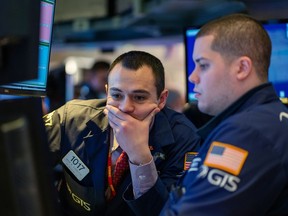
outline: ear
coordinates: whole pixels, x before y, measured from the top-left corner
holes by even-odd
[[[252,62],[250,58],[246,56],[244,56],[240,57],[237,61],[238,69],[237,74],[236,76],[238,80],[243,80],[247,78],[250,74],[252,70]]]
[[[106,83],[105,86],[106,93],[108,96],[108,85]]]
[[[166,103],[166,102],[168,95],[168,90],[166,89],[164,89],[161,94],[159,98],[159,102],[158,107],[160,110],[163,109]]]

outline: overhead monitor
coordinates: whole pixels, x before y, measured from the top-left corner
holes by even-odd
[[[54,17],[55,7],[55,0],[40,0],[40,34],[38,42],[39,51],[38,62],[38,71],[37,69],[38,78],[17,82],[15,82],[3,85],[0,85],[0,94],[24,95],[35,96],[46,96],[47,79],[49,71],[50,54],[51,50],[52,34]]]
[[[0,15],[0,84],[5,84],[10,82],[14,82],[37,78],[37,65],[38,51],[37,49],[39,37],[40,2],[37,0],[23,0],[19,1],[15,0],[1,0]]]

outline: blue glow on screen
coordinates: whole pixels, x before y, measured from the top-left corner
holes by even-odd
[[[47,81],[47,75],[48,71],[49,59],[50,48],[46,46],[40,45],[39,48],[39,54],[38,73],[38,77],[37,79],[29,80],[17,83],[12,83],[15,85],[20,85],[24,87],[25,86],[29,87],[30,86],[37,86],[39,91],[41,88],[42,85],[43,87],[43,91],[45,90]]]
[[[200,29],[188,29],[186,30],[185,41],[186,61],[186,73],[187,91],[187,102],[194,100],[196,100],[193,90],[194,86],[195,85],[188,81],[188,78],[191,73],[194,69],[195,65],[192,58],[193,54],[194,44],[195,40],[195,36],[199,30]]]
[[[287,35],[288,33],[287,29],[288,25],[287,23],[280,23],[276,24],[268,24],[264,25],[264,26],[268,33],[271,39],[272,43],[272,51],[271,62],[269,70],[269,81],[271,81],[272,82],[277,93],[281,98],[287,98],[288,96],[288,43],[288,39]]]

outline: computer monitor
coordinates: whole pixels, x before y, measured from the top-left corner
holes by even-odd
[[[272,51],[271,62],[269,70],[269,81],[271,81],[279,97],[283,102],[287,103],[288,93],[288,72],[287,74],[288,63],[287,58],[288,60],[288,21],[283,20],[276,23],[263,23],[264,27],[267,31],[271,39],[272,43]]]
[[[190,82],[189,82],[188,78],[193,70],[195,66],[195,65],[192,58],[193,54],[193,53],[195,38],[196,35],[199,30],[199,28],[197,27],[186,27],[184,31],[184,35],[185,55],[185,66],[186,70],[185,72],[186,90],[186,102],[189,103],[195,100],[197,100],[193,91],[194,86],[195,85]]]
[[[50,54],[51,50],[52,34],[54,17],[55,7],[55,0],[40,0],[40,35],[38,39],[38,48],[39,52],[38,61],[38,67],[37,72],[38,78],[34,79],[31,79],[23,81],[10,83],[8,84],[0,85],[0,94],[24,95],[35,96],[46,96],[47,79],[49,71]]]
[[[14,82],[37,78],[37,67],[38,49],[37,51],[39,36],[39,32],[40,2],[37,0],[25,0],[21,1],[15,0],[1,0],[0,9],[0,78],[0,84],[5,84],[10,82]]]
[[[267,31],[271,39],[272,43],[272,51],[271,62],[269,70],[268,79],[273,85],[279,97],[283,102],[287,101],[288,95],[288,74],[287,70],[288,66],[288,22],[282,20],[274,23],[263,22],[263,26]],[[186,69],[186,74],[187,88],[186,99],[188,103],[196,99],[193,91],[194,85],[188,81],[188,78],[195,66],[195,65],[192,59],[193,50],[194,46],[195,36],[199,30],[199,27],[187,27],[184,32],[185,47]]]
[[[39,97],[23,97],[23,98],[4,100],[0,101],[0,168],[1,172],[0,185],[0,215],[11,216],[59,216],[60,209],[58,205],[58,199],[54,183],[54,178],[52,170],[52,163],[48,146],[48,141],[42,117],[43,116],[41,98]]]

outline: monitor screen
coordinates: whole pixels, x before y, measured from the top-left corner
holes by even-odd
[[[196,35],[199,30],[199,28],[193,27],[189,27],[185,29],[184,33],[185,33],[184,37],[185,43],[185,52],[186,72],[186,102],[190,102],[196,100],[194,92],[193,93],[194,84],[190,83],[188,79],[189,76],[193,70],[195,66],[195,65],[192,58],[193,54],[193,53],[195,38]]]
[[[47,76],[48,78],[49,68],[50,57],[52,34],[53,24],[54,18],[55,4],[55,0],[41,0],[40,16],[40,33],[39,44],[38,67],[38,78],[36,79],[29,80],[2,85],[0,85],[0,94],[26,95],[35,96],[45,96],[46,92]]]
[[[0,113],[5,113],[5,115],[0,115],[0,167],[2,174],[0,180],[1,187],[0,208],[0,215],[11,216],[60,216],[58,202],[58,198],[54,184],[55,179],[53,174],[51,157],[48,145],[48,141],[43,120],[43,115],[41,98],[37,97],[25,97],[16,99],[0,101]]]
[[[288,65],[288,22],[282,22],[275,23],[264,23],[263,26],[267,31],[271,39],[272,43],[272,52],[271,61],[268,78],[273,85],[279,97],[283,102],[287,101],[288,95],[288,75],[287,71]],[[188,81],[188,78],[195,66],[195,65],[192,59],[192,55],[194,46],[195,36],[200,29],[190,27],[185,29],[185,46],[186,68],[187,91],[186,98],[188,103],[196,99],[194,95],[193,89],[194,85]]]
[[[268,24],[264,24],[264,27],[267,31],[271,39],[272,43],[272,51],[271,62],[269,70],[269,81],[271,81],[279,97],[284,100],[284,99],[288,98],[288,72],[287,74],[288,62],[287,60],[288,56],[288,23],[282,22],[283,23]]]
[[[36,0],[1,0],[0,15],[0,83],[1,85],[13,82],[16,82],[38,78],[37,67],[39,32],[40,6],[40,1]]]

